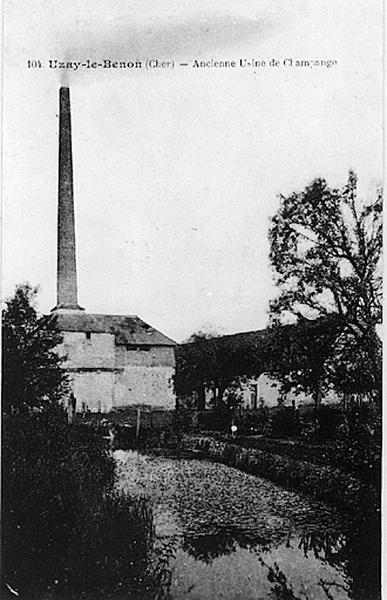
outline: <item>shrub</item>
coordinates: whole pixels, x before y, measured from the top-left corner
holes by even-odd
[[[343,420],[343,415],[342,411],[337,408],[330,406],[326,406],[322,405],[319,409],[317,413],[318,431],[319,435],[324,438],[331,438],[336,435],[337,429]]]
[[[381,466],[381,414],[373,414],[371,407],[366,406],[352,407],[346,414],[344,421],[339,428],[334,450],[339,457],[344,468],[380,490]]]
[[[220,402],[216,408],[211,410],[200,411],[198,415],[198,423],[199,427],[205,429],[213,431],[229,431],[234,417],[234,410],[224,402]]]
[[[198,447],[212,458],[259,476],[264,477],[280,485],[310,494],[326,502],[334,504],[349,511],[354,518],[357,530],[361,528],[368,527],[378,521],[380,513],[380,502],[377,490],[338,468],[314,464],[287,456],[265,450],[253,448],[245,448],[225,442],[213,443],[213,438],[207,437],[190,437],[191,448]]]
[[[240,425],[238,429],[238,433],[243,434],[258,433],[262,433],[264,429],[268,422],[269,418],[268,410],[264,408],[262,409],[258,408],[253,412],[248,412],[243,415]]]
[[[271,412],[269,419],[268,426],[266,430],[268,434],[273,437],[292,437],[298,435],[299,431],[299,421],[298,412],[292,407],[281,407],[276,410]]]
[[[179,434],[181,434],[194,429],[197,424],[198,419],[197,414],[198,411],[188,403],[178,402],[174,413],[173,426],[175,431]]]
[[[223,430],[225,427],[219,421],[218,415],[213,411],[201,411],[198,416],[199,426],[201,428],[209,430]]]

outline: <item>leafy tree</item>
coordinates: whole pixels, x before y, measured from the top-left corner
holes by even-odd
[[[227,357],[222,351],[219,341],[221,338],[212,336],[202,332],[198,332],[193,334],[186,343],[178,347],[176,354],[176,363],[175,388],[178,395],[190,394],[194,391],[200,394],[203,393],[205,387],[218,390],[218,400],[221,401],[225,389],[234,383],[236,378],[233,368],[228,368],[227,361]]]
[[[203,395],[204,388],[216,390],[215,409],[221,409],[225,404],[234,410],[238,403],[238,389],[242,380],[246,377],[251,369],[252,357],[250,350],[251,343],[242,343],[238,336],[212,336],[201,331],[192,335],[186,343],[179,346],[176,350],[176,360],[175,389],[178,396],[190,395],[193,391]],[[225,395],[226,390],[231,393]]]
[[[271,245],[270,259],[275,271],[276,283],[280,291],[279,296],[270,304],[272,322],[282,323],[291,316],[298,321],[337,318],[340,324],[340,330],[324,365],[324,375],[331,378],[338,390],[345,391],[376,391],[381,396],[381,343],[376,333],[376,325],[381,322],[382,308],[382,288],[381,265],[382,241],[382,190],[378,189],[372,201],[362,201],[358,196],[356,175],[350,171],[347,184],[341,189],[330,188],[324,179],[316,179],[303,191],[280,197],[280,208],[272,220],[269,236]]]
[[[271,376],[279,379],[282,384],[282,391],[286,393],[293,389],[297,392],[311,393],[317,409],[320,404],[322,395],[329,387],[330,382],[327,377],[326,362],[331,354],[333,345],[340,330],[340,324],[337,318],[332,317],[328,319],[319,319],[311,322],[303,318],[295,325],[275,325],[271,330],[270,342],[267,349],[267,371]]]
[[[27,284],[16,286],[15,295],[7,300],[3,311],[2,332],[2,387],[3,409],[6,413],[16,412],[20,413],[27,412],[33,408],[40,409],[50,404],[57,402],[67,390],[67,381],[65,373],[61,366],[61,359],[57,356],[56,348],[62,341],[62,337],[56,326],[55,317],[39,317],[36,310],[35,303],[38,290]]]

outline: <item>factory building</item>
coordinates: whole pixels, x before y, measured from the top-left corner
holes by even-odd
[[[173,378],[175,366],[174,341],[158,331],[135,315],[110,315],[89,313],[78,304],[72,153],[70,98],[69,88],[61,87],[59,94],[59,158],[58,213],[57,280],[57,304],[51,311],[63,336],[63,343],[57,352],[66,358],[62,366],[68,372],[77,411],[105,412],[130,406],[145,406],[151,409],[173,410],[176,406],[173,390]]]

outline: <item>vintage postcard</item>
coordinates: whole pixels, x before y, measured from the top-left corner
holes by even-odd
[[[381,0],[292,0],[179,1],[175,0],[70,0],[66,2],[5,0],[3,61],[2,310],[2,597],[26,600],[377,600],[381,595],[382,286],[383,134],[383,5]]]

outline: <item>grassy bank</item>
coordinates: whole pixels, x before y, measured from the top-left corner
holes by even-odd
[[[136,599],[157,597],[159,587],[157,577],[150,567],[152,561],[153,527],[152,515],[144,499],[134,500],[126,496],[118,496],[114,490],[115,466],[101,439],[91,427],[83,428],[68,425],[59,408],[42,414],[5,417],[3,424],[2,453],[2,597],[13,597],[10,588],[18,593],[21,599],[36,600],[98,599],[117,598]]]
[[[264,477],[285,487],[309,494],[321,500],[335,505],[367,520],[378,515],[379,496],[376,490],[350,474],[340,469],[293,458],[286,453],[280,454],[280,445],[276,445],[276,452],[255,448],[244,447],[236,443],[203,435],[184,435],[183,444],[185,448],[202,452],[206,456],[212,459],[255,475]]]

